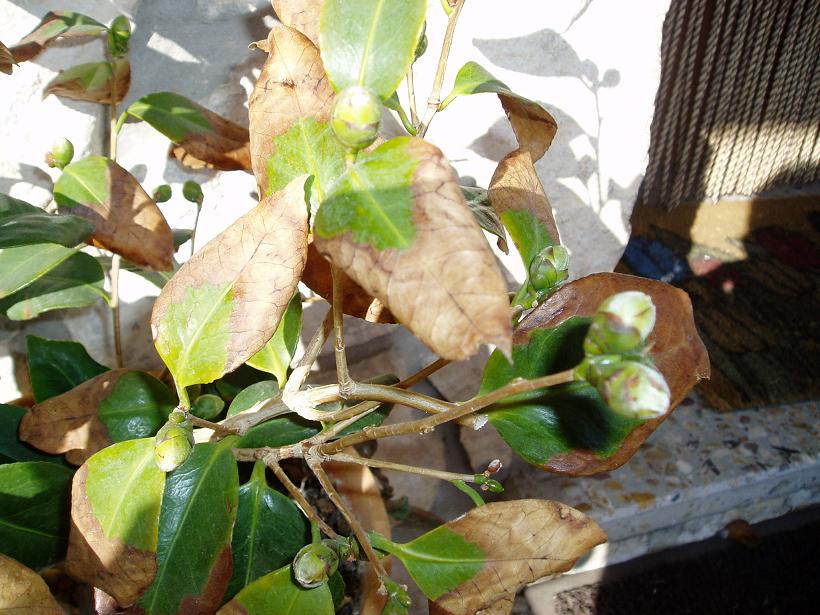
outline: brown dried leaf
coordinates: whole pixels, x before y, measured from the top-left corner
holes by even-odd
[[[104,589],[120,605],[131,605],[149,587],[153,580],[157,569],[156,554],[127,544],[120,538],[109,539],[92,510],[87,494],[86,482],[88,473],[88,465],[82,465],[74,476],[71,494],[71,525],[68,550],[65,563],[66,571],[73,577],[92,586]]]
[[[27,35],[16,45],[10,48],[16,63],[30,60],[38,56],[52,43],[59,39],[78,39],[96,36],[105,30],[105,26],[89,18],[67,11],[49,11],[34,30]]]
[[[514,343],[524,343],[534,330],[554,327],[573,316],[592,316],[602,301],[614,293],[632,290],[641,291],[651,296],[657,311],[656,326],[647,341],[651,356],[668,383],[671,393],[671,403],[667,414],[644,423],[636,428],[627,436],[619,450],[609,458],[601,459],[592,451],[576,451],[551,458],[546,470],[574,475],[588,475],[608,471],[618,467],[631,458],[644,441],[669,415],[698,381],[710,375],[709,356],[695,326],[690,299],[684,291],[662,282],[616,273],[596,273],[574,281],[561,288],[524,318],[515,331]]]
[[[16,63],[12,54],[10,50],[0,41],[0,72],[7,74],[12,74],[12,68]]]
[[[83,64],[61,71],[46,87],[43,94],[44,97],[50,94],[65,98],[81,101],[110,104],[112,99],[112,67],[116,79],[115,84],[116,100],[118,104],[122,102],[129,91],[131,80],[131,72],[130,63],[124,59],[116,59],[114,63],[102,62]]]
[[[176,159],[184,166],[194,169],[241,170],[252,171],[249,137],[249,130],[203,107],[200,111],[212,128],[212,132],[193,133],[178,143],[172,145],[168,154]]]
[[[154,305],[151,322],[157,347],[179,386],[210,381],[240,366],[264,346],[272,336],[295,291],[305,264],[308,231],[307,210],[304,199],[304,175],[295,179],[283,190],[264,198],[258,206],[240,218],[186,262],[162,290]],[[187,327],[187,320],[200,301],[226,301],[227,311],[220,309],[201,314],[200,327]]]
[[[493,343],[508,355],[511,349],[511,325],[506,285],[499,268],[482,232],[468,207],[447,159],[436,146],[421,140],[414,140],[408,146],[409,155],[419,161],[412,178],[414,239],[410,247],[402,250],[391,248],[381,251],[368,244],[356,244],[349,232],[335,237],[315,239],[317,249],[368,292],[382,301],[397,319],[440,356],[452,360],[462,360],[472,356],[482,342]]]
[[[516,96],[499,93],[499,98],[519,143],[519,149],[529,152],[533,163],[538,161],[549,148],[557,131],[557,121],[539,104]]]
[[[94,245],[108,249],[122,256],[133,263],[159,271],[169,271],[173,269],[173,234],[161,211],[132,175],[110,159],[99,157],[90,157],[67,166],[55,185],[55,197],[59,205],[70,208],[70,213],[90,219],[96,227],[91,238]]]
[[[309,38],[315,46],[319,46],[320,17],[323,0],[272,0],[272,6],[278,18],[284,25],[297,30]]]
[[[596,523],[578,511],[557,502],[541,500],[518,500],[492,503],[476,508],[445,526],[479,547],[486,555],[485,567],[473,577],[435,601],[444,613],[452,615],[471,615],[484,612],[492,614],[509,612],[504,610],[506,604],[511,603],[517,591],[527,584],[546,576],[568,571],[579,558],[595,546],[606,541],[606,535]]]
[[[45,581],[35,572],[15,560],[0,554],[0,612],[4,615],[65,615],[65,613],[51,594]]]
[[[298,118],[312,118],[319,122],[328,122],[334,92],[326,76],[318,50],[303,34],[291,28],[277,25],[270,32],[266,44],[258,44],[260,48],[269,50],[269,55],[249,100],[251,163],[262,195],[267,194],[268,178],[268,158],[275,154],[274,138],[287,132]]]
[[[33,406],[21,419],[19,430],[19,438],[43,451],[55,454],[65,454],[66,460],[79,466],[91,455],[112,443],[105,425],[99,418],[98,411],[100,403],[108,397],[121,377],[130,371],[126,369],[117,369],[108,371],[89,380],[61,395],[53,397]]]

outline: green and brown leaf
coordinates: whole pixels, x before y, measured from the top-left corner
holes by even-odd
[[[13,67],[16,63],[10,50],[0,40],[0,72],[7,74],[12,75]]]
[[[50,11],[43,18],[36,28],[10,49],[16,63],[33,59],[59,38],[68,39],[75,39],[94,36],[98,35],[106,31],[106,26],[89,17],[72,11]]]
[[[48,83],[44,91],[44,97],[50,94],[65,98],[82,101],[109,104],[116,98],[116,103],[121,103],[129,91],[131,80],[131,72],[130,63],[125,59],[116,59],[113,64],[109,62],[100,62],[80,64],[61,71],[57,76]]]

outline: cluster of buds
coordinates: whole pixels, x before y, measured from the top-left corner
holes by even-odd
[[[569,275],[568,267],[569,255],[567,249],[560,245],[544,247],[531,261],[528,270],[528,284],[532,298],[539,303],[556,290],[566,281]]]
[[[172,472],[186,461],[192,452],[194,444],[193,427],[183,411],[176,409],[169,416],[167,422],[160,428],[155,437],[155,460],[159,468],[165,472]]]
[[[488,491],[492,493],[500,493],[505,490],[499,481],[490,478],[502,469],[502,464],[500,460],[496,459],[489,463],[487,468],[483,473],[474,475],[474,482],[479,486],[482,491]]]
[[[671,394],[663,375],[651,364],[645,354],[646,341],[654,327],[656,319],[656,309],[650,297],[644,293],[636,291],[628,291],[611,296],[600,305],[593,319],[583,345],[585,358],[575,371],[576,377],[587,381],[595,387],[612,410],[623,417],[633,419],[651,419],[665,414],[670,404]]]

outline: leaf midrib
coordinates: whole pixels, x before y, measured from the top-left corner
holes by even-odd
[[[106,200],[99,195],[83,180],[81,176],[77,174],[76,169],[72,169],[71,164],[62,171],[66,173],[85,189],[97,202],[97,204],[106,208],[106,210],[110,210],[110,207],[106,205]],[[109,161],[106,161],[105,169],[107,173],[110,168]]]
[[[12,522],[2,518],[0,518],[0,525],[4,525],[10,528],[15,529],[19,531],[33,534],[41,536],[48,538],[53,538],[60,539],[60,536],[57,534],[51,534],[43,531],[30,528],[13,523]]]
[[[374,12],[373,20],[371,22],[362,55],[357,82],[359,86],[366,86],[365,79],[370,49],[376,33],[384,5],[384,0],[379,0]]]

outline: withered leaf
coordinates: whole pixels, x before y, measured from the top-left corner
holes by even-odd
[[[268,161],[275,153],[274,137],[285,134],[299,118],[312,118],[321,123],[328,122],[334,93],[325,73],[318,50],[305,35],[292,28],[276,25],[270,31],[265,48],[269,54],[249,100],[251,162],[262,196],[268,193]]]
[[[52,595],[45,581],[35,572],[15,560],[0,554],[0,613],[11,615],[64,615],[64,612]]]
[[[709,377],[710,369],[708,354],[695,326],[690,299],[684,291],[662,282],[616,273],[596,273],[571,282],[557,291],[522,320],[514,333],[514,344],[525,343],[533,331],[554,327],[574,316],[592,316],[603,301],[612,294],[632,290],[642,291],[651,297],[657,309],[656,325],[647,342],[651,357],[667,381],[671,392],[671,404],[666,414],[656,419],[646,421],[629,433],[618,450],[611,457],[601,458],[592,451],[577,450],[551,458],[545,469],[566,474],[587,475],[611,470],[625,463],[637,450],[646,439],[669,415],[698,381]]]
[[[519,143],[520,149],[529,152],[533,162],[537,162],[546,152],[549,148],[557,131],[557,123],[550,113],[537,103],[514,95],[498,92],[499,98]]]
[[[37,57],[48,46],[59,38],[72,39],[94,36],[106,31],[106,26],[84,15],[70,11],[50,11],[43,18],[36,28],[22,39],[19,43],[10,49],[16,62],[23,62]]]
[[[468,546],[473,555],[469,561],[454,557],[455,551],[441,554],[444,561],[439,564],[434,580],[425,580],[428,564],[414,558],[412,553],[396,553],[417,581],[421,580],[422,588],[438,607],[430,611],[452,615],[473,615],[477,613],[504,613],[519,589],[543,577],[568,571],[579,558],[595,546],[606,541],[606,535],[596,523],[578,511],[558,502],[542,500],[517,500],[491,503],[471,510],[463,516],[432,531],[409,544],[413,551],[421,548],[420,542],[435,548],[433,540],[438,539]]]
[[[16,63],[13,56],[8,48],[0,41],[0,72],[7,74],[12,74],[12,68]]]
[[[281,317],[294,293],[305,263],[308,226],[302,176],[293,180],[284,190],[264,198],[259,205],[234,223],[185,263],[163,289],[154,305],[151,322],[156,347],[170,370],[178,387],[213,381],[242,364],[259,351],[273,335]]]
[[[54,193],[58,205],[69,208],[73,214],[89,219],[96,226],[91,238],[94,244],[119,254],[133,263],[159,271],[170,271],[173,266],[173,234],[161,211],[130,173],[108,158],[92,156],[73,163],[67,166],[55,184]]]
[[[297,30],[309,38],[314,45],[319,46],[319,31],[320,17],[323,0],[272,0],[272,6],[278,18],[283,24]]]
[[[113,64],[109,62],[98,62],[81,64],[61,71],[57,76],[48,83],[44,91],[44,97],[50,94],[65,98],[82,101],[109,104],[115,96],[117,104],[123,101],[129,90],[131,81],[131,72],[130,63],[125,59],[116,59]],[[112,73],[116,78],[112,81]]]
[[[482,342],[493,343],[508,354],[511,347],[511,327],[506,286],[497,264],[482,232],[465,202],[459,186],[446,158],[437,147],[416,138],[408,143],[407,152],[417,163],[411,179],[413,238],[408,248],[378,250],[370,244],[356,244],[350,232],[326,238],[315,238],[317,249],[368,292],[382,301],[396,318],[439,355],[452,360],[466,359],[475,353]]]
[[[120,378],[130,371],[126,369],[117,369],[105,372],[83,383],[66,393],[53,397],[33,406],[21,419],[19,430],[20,439],[43,451],[55,454],[66,454],[66,460],[79,466],[91,455],[112,443],[107,428],[100,418],[98,412],[100,403],[110,395]]]

